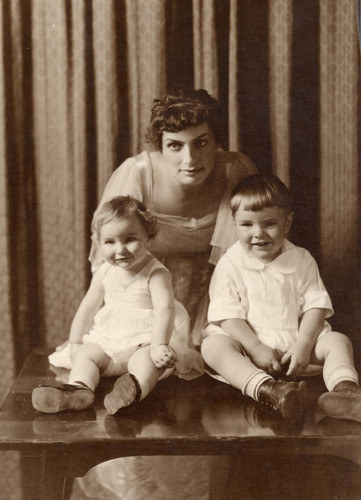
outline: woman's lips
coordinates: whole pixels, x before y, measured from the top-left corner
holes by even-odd
[[[202,169],[203,168],[198,168],[196,169],[181,169],[181,171],[185,173],[190,175],[195,174],[201,171]]]

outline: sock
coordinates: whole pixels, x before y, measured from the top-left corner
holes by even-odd
[[[83,382],[81,381],[76,381],[72,382],[68,385],[73,385],[83,387],[87,389],[90,389],[90,387]]]
[[[144,382],[144,380],[141,384],[138,379],[133,375],[136,379],[138,381],[141,393],[140,392],[139,400],[142,400],[146,398],[150,392],[149,386],[148,383]]]
[[[257,370],[247,379],[243,390],[243,394],[257,401],[258,401],[258,394],[259,388],[265,381],[270,380],[275,380],[271,376],[262,370]]]
[[[354,382],[358,385],[358,375],[354,367],[351,365],[343,364],[345,365],[340,365],[335,368],[328,373],[327,374],[324,370],[324,374],[323,374],[326,387],[327,387],[328,391],[332,391],[338,383],[345,381],[349,381]]]
[[[74,381],[74,377],[69,377],[68,384],[72,385],[76,385],[88,388],[94,392],[97,385],[98,384],[95,384],[91,377],[82,376],[83,380],[75,379]]]

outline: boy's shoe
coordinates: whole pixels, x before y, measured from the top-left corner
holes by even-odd
[[[270,406],[274,409],[279,411],[282,416],[287,420],[295,423],[300,421],[307,404],[306,394],[307,388],[305,381],[297,382],[287,382],[283,381],[267,380],[260,387],[258,391],[258,401],[263,404]]]
[[[84,410],[90,407],[93,403],[95,398],[94,393],[90,388],[76,385],[66,384],[56,386],[41,386],[34,389],[32,393],[32,405],[37,410],[46,413],[57,413],[66,410]]]
[[[141,391],[138,381],[134,375],[127,373],[118,378],[114,384],[113,388],[111,392],[105,396],[104,401],[104,405],[106,409],[109,414],[113,415],[120,409],[128,406],[140,399]]]
[[[356,382],[344,381],[338,384],[332,391],[324,393],[319,397],[318,402],[319,407],[324,414],[329,417],[348,420],[352,420],[361,422],[361,389]]]

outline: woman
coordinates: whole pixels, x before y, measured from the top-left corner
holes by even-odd
[[[191,318],[192,341],[196,345],[200,344],[201,330],[205,324],[208,302],[208,286],[213,267],[223,253],[236,240],[228,200],[233,187],[243,178],[256,172],[252,163],[244,154],[225,151],[227,129],[222,110],[218,102],[204,90],[179,89],[155,100],[146,139],[153,149],[127,159],[113,174],[106,187],[100,205],[114,196],[130,194],[141,201],[154,212],[158,219],[159,231],[149,250],[171,270],[175,298],[184,304]],[[187,488],[187,497],[200,499],[207,494],[209,460],[202,457],[166,457],[139,457],[114,460],[97,467],[75,486],[76,498],[80,498],[79,485],[97,497],[102,485],[107,486],[108,498],[158,498],[157,491],[162,495],[172,485],[168,496],[177,499],[177,490],[183,499]],[[93,272],[101,264],[101,258],[94,235],[90,258]],[[194,468],[198,469],[198,474],[194,475]]]
[[[155,100],[147,133],[147,140],[154,149],[150,152],[145,151],[132,158],[128,158],[113,174],[106,187],[100,204],[114,196],[129,194],[143,202],[158,218],[160,230],[154,241],[150,251],[168,267],[172,274],[175,297],[186,306],[191,319],[192,337],[195,344],[200,344],[200,333],[205,321],[208,302],[208,287],[211,271],[221,255],[236,239],[228,203],[230,192],[241,179],[255,172],[252,162],[243,154],[225,151],[227,129],[220,104],[204,90],[179,89]],[[93,271],[97,269],[101,259],[94,235],[90,258]]]

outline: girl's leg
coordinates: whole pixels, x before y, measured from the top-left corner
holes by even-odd
[[[271,406],[279,411],[285,419],[295,422],[301,418],[306,405],[306,400],[305,396],[306,386],[304,382],[290,382],[276,381],[267,373],[255,366],[249,358],[244,355],[239,344],[230,337],[219,334],[215,334],[208,337],[203,341],[201,349],[204,360],[207,364],[233,386],[240,390],[246,395],[265,405]]]
[[[139,348],[130,358],[128,364],[128,372],[136,377],[140,387],[141,393],[139,399],[141,400],[148,396],[149,393],[153,391],[159,378],[164,371],[164,369],[160,369],[155,366],[150,356],[150,345]]]
[[[82,384],[94,391],[99,383],[100,373],[105,370],[110,360],[110,358],[98,344],[89,342],[85,344],[80,345],[75,352],[72,358],[72,369],[69,375],[69,384]]]
[[[134,402],[145,398],[154,388],[159,378],[165,370],[156,367],[150,357],[150,345],[139,348],[131,357],[128,362],[128,373],[117,379],[111,392],[107,394],[104,400],[104,404],[109,414],[115,414],[121,408],[128,406]]]
[[[65,410],[83,410],[91,406],[94,401],[94,391],[99,381],[99,372],[105,370],[110,358],[104,352],[97,344],[90,343],[79,346],[72,359],[72,363],[73,367],[69,376],[69,383],[58,386],[44,386],[34,389],[32,395],[32,402],[35,409],[47,413],[56,413]]]

